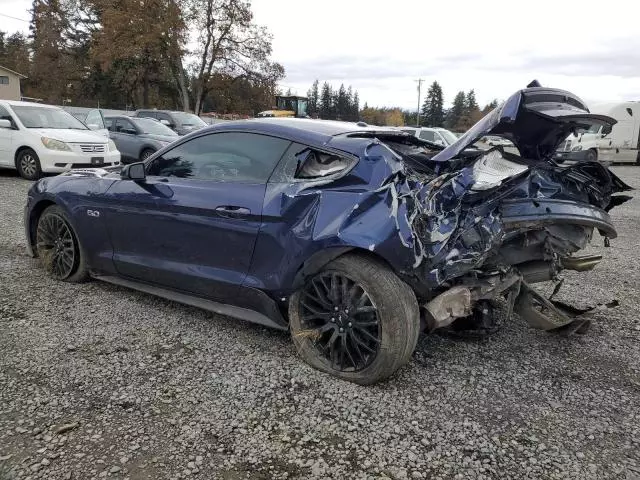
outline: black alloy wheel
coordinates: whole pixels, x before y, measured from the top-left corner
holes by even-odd
[[[332,273],[322,273],[306,284],[301,297],[301,324],[321,356],[330,363],[332,369],[344,372],[355,372],[364,369],[374,361],[380,347],[381,333],[377,309],[364,287],[344,274]]]
[[[288,312],[292,339],[299,355],[312,367],[342,379],[363,385],[370,385],[388,378],[409,361],[416,346],[420,329],[419,307],[413,290],[404,282],[381,260],[357,254],[345,254],[331,261],[304,282],[290,298]]]
[[[77,250],[71,230],[65,219],[55,213],[48,212],[42,216],[38,224],[36,241],[38,253],[41,257],[47,271],[56,279],[63,280],[72,275],[77,264]]]

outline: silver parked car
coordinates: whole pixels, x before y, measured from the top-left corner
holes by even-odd
[[[124,116],[109,116],[105,117],[105,123],[109,131],[109,135],[116,145],[121,154],[121,162],[128,163],[144,160],[156,151],[171,143],[179,138],[178,134],[158,121],[150,118],[135,118]]]

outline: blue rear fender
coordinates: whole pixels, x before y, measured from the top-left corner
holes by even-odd
[[[263,211],[263,218],[255,249],[251,266],[245,285],[270,292],[276,298],[290,294],[299,287],[304,278],[315,273],[336,257],[351,251],[360,251],[381,259],[398,273],[408,272],[415,260],[412,249],[404,244],[399,229],[392,191],[388,186],[402,169],[401,161],[384,145],[369,139],[362,141],[358,163],[348,174],[328,184],[322,181],[314,182],[272,183],[267,186]]]

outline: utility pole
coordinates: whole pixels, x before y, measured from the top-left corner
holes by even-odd
[[[414,80],[419,83],[418,84],[418,106],[417,113],[416,126],[420,126],[420,114],[421,94],[421,85],[424,80],[424,79],[419,78],[421,79]]]

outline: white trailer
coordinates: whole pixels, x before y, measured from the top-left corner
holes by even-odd
[[[599,159],[605,162],[620,163],[633,163],[640,164],[639,150],[640,146],[640,102],[631,101],[621,103],[598,106],[594,106],[593,113],[605,114],[614,118],[618,121],[613,127],[611,133],[603,136],[598,140],[598,145]]]
[[[603,135],[600,127],[595,125],[588,130],[580,133],[576,136],[570,135],[557,150],[555,156],[559,159],[599,161],[607,163],[633,163],[640,164],[640,102],[629,101],[625,102],[593,105],[590,109],[591,113],[605,115],[615,118],[617,122],[609,134]]]

